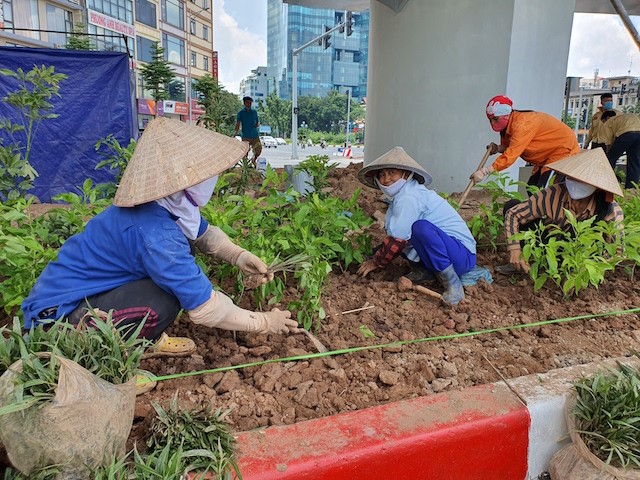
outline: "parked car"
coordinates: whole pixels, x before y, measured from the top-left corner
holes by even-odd
[[[242,137],[238,135],[237,134],[234,138],[239,141],[242,141]]]
[[[275,138],[277,144],[280,145],[285,145],[287,144],[285,139],[278,137]]]
[[[274,147],[272,148],[277,148],[277,143],[275,139],[271,136],[262,136],[261,139],[262,145],[268,148]]]

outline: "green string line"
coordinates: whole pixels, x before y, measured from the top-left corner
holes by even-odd
[[[274,363],[283,363],[293,361],[312,359],[370,350],[401,346],[432,341],[447,340],[482,335],[504,331],[528,328],[595,318],[622,315],[640,312],[640,307],[631,309],[556,319],[508,326],[469,332],[408,340],[366,346],[354,347],[318,353],[276,358],[260,361],[216,368],[168,375],[151,377],[152,380],[161,381],[234,370],[264,365]]]

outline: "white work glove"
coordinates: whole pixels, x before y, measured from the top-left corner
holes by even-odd
[[[220,259],[240,268],[245,274],[252,275],[263,275],[266,277],[259,283],[265,283],[273,279],[273,273],[267,274],[267,265],[260,258],[232,242],[229,238],[219,227],[215,227],[210,225],[204,233],[194,241],[197,248],[202,252],[212,257]]]
[[[229,297],[220,292],[212,291],[210,298],[205,303],[193,310],[188,311],[189,318],[196,324],[228,330],[262,333],[287,333],[296,331],[298,325],[296,320],[291,319],[291,311],[274,309],[270,312],[254,312],[237,307]]]
[[[484,179],[484,178],[495,170],[493,166],[489,166],[489,167],[480,168],[469,177],[475,182],[473,183],[478,183]]]
[[[268,266],[258,257],[247,250],[244,250],[237,259],[236,264],[245,274],[252,275],[264,275],[263,283],[273,280],[274,276],[273,272],[268,272]]]

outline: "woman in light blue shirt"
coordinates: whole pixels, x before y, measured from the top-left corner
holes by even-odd
[[[451,205],[435,192],[426,188],[432,181],[432,176],[400,147],[396,147],[359,171],[359,181],[370,187],[380,189],[390,202],[386,216],[385,227],[388,236],[372,258],[361,265],[357,273],[363,277],[379,268],[383,268],[399,255],[404,254],[412,267],[412,273],[407,277],[418,284],[435,276],[445,288],[443,298],[446,303],[456,306],[464,297],[464,291],[459,277],[473,269],[476,263],[476,243],[465,222]]]

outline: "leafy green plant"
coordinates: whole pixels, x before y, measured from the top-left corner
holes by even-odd
[[[11,204],[5,203],[0,205],[0,297],[7,313],[11,313],[18,307],[34,285],[37,278],[48,263],[57,257],[58,237],[52,236],[47,227],[31,220],[29,213],[30,201],[21,199]],[[54,245],[49,247],[48,242]]]
[[[607,464],[621,468],[640,469],[640,400],[640,370],[618,363],[619,371],[600,372],[591,377],[582,379],[575,383],[576,403],[573,412],[577,430],[589,450]]]
[[[635,188],[625,190],[625,196],[617,198],[617,202],[618,202],[623,211],[625,224],[627,225],[633,222],[640,222],[640,185],[634,184]]]
[[[44,120],[58,118],[58,114],[50,113],[53,108],[51,98],[59,95],[60,83],[68,77],[64,74],[55,73],[55,68],[42,65],[27,72],[20,68],[15,71],[7,69],[0,69],[0,76],[16,79],[19,88],[5,96],[2,100],[18,110],[21,118],[21,122],[13,123],[8,118],[0,118],[0,130],[6,131],[12,142],[6,145],[0,140],[0,198],[7,200],[15,199],[33,186],[33,180],[37,177],[37,173],[29,162],[34,136],[38,126]]]
[[[110,170],[115,170],[115,184],[119,183],[126,168],[134,152],[136,145],[136,141],[131,138],[127,147],[122,147],[112,133],[106,137],[99,140],[95,145],[95,149],[104,159],[97,164],[95,168],[97,170],[106,167]],[[104,145],[106,152],[100,150]]]
[[[329,186],[328,178],[329,174],[338,164],[334,162],[329,164],[329,157],[325,155],[311,155],[301,162],[295,167],[294,171],[303,171],[313,178],[312,183],[310,183],[316,193],[322,197],[326,196],[322,191],[325,187]]]
[[[524,197],[517,191],[517,187],[524,184],[521,182],[517,182],[510,179],[506,174],[500,173],[495,173],[490,176],[491,180],[478,185],[479,188],[487,192],[491,195],[491,201],[490,205],[480,204],[480,214],[474,216],[468,223],[469,229],[479,245],[489,246],[492,251],[497,251],[500,239],[504,231],[504,223],[503,212],[504,204],[509,200],[523,201]],[[527,186],[528,190],[532,193],[538,188]]]
[[[287,272],[280,272],[273,281],[254,290],[254,298],[259,305],[277,303],[283,298],[285,282],[294,284],[299,297],[289,303],[288,307],[297,311],[297,320],[309,329],[317,318],[321,320],[326,316],[320,301],[322,286],[333,267],[347,268],[352,262],[362,262],[364,254],[371,250],[370,239],[363,231],[372,222],[357,205],[358,191],[347,202],[337,198],[321,199],[316,193],[304,199],[293,188],[282,193],[278,188],[284,180],[277,172],[269,170],[256,198],[245,195],[229,195],[214,198],[203,210],[203,214],[212,224],[219,225],[234,241],[263,259],[269,264],[277,258],[287,258],[301,253],[309,257],[308,265],[287,276]],[[240,272],[234,267],[222,263],[216,269],[216,278],[221,279],[237,277],[238,290],[242,290]]]
[[[522,252],[531,267],[530,274],[534,282],[534,291],[538,291],[549,279],[561,287],[566,296],[577,295],[579,291],[591,285],[597,288],[604,280],[605,273],[614,269],[620,258],[617,253],[620,246],[620,239],[615,224],[601,221],[596,223],[596,216],[584,221],[578,221],[570,211],[565,210],[569,228],[565,230],[555,225],[544,226],[541,222],[535,229],[516,234],[514,238],[525,242]]]
[[[211,405],[200,406],[192,410],[178,408],[177,392],[172,398],[168,411],[156,403],[152,403],[157,415],[153,420],[148,434],[147,445],[151,452],[162,452],[168,447],[170,454],[181,449],[192,453],[190,460],[191,466],[197,469],[211,469],[220,479],[224,479],[227,472],[233,470],[238,478],[242,478],[234,456],[235,440],[225,420],[230,411],[213,410]]]

